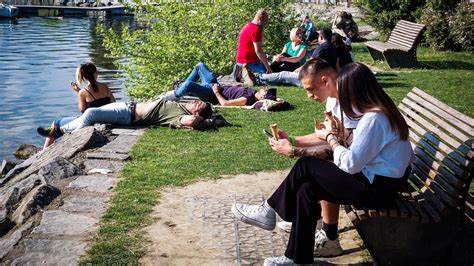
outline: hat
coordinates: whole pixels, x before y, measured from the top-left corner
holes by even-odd
[[[265,93],[264,99],[274,100],[274,101],[276,100],[276,96],[277,90],[275,89],[268,89],[266,95]]]

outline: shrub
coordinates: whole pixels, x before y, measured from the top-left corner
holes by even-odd
[[[421,18],[421,22],[426,25],[427,28],[424,34],[425,40],[433,49],[438,50],[446,50],[454,48],[454,43],[450,37],[449,26],[447,11],[437,8],[434,3],[428,3],[425,7],[422,12]]]
[[[185,78],[195,64],[199,62],[204,62],[214,71],[218,73],[230,73],[232,66],[235,61],[235,52],[237,45],[238,34],[242,26],[252,20],[257,10],[264,7],[270,14],[270,22],[265,31],[264,51],[268,53],[275,53],[280,51],[284,43],[289,39],[285,33],[291,26],[291,22],[286,15],[288,6],[286,1],[263,0],[254,2],[246,1],[217,1],[211,4],[199,4],[187,2],[162,4],[158,5],[140,4],[135,9],[136,20],[140,22],[141,28],[132,30],[127,28],[116,34],[113,30],[99,29],[104,37],[104,45],[109,52],[109,56],[124,59],[118,62],[119,66],[126,74],[126,85],[129,95],[136,98],[152,98],[157,94],[168,90],[173,81]]]
[[[474,18],[474,4],[470,3],[460,3],[457,8],[455,12],[450,16],[449,21],[450,35],[455,43],[461,46],[463,50],[468,51],[474,51],[474,40],[473,42],[474,30],[473,24]]]

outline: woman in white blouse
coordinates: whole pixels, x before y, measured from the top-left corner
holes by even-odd
[[[347,148],[339,144],[339,140],[328,129],[322,128],[315,132],[319,138],[328,142],[333,151],[334,163],[314,157],[304,157],[299,159],[286,178],[272,195],[260,205],[250,205],[235,203],[232,207],[233,214],[244,222],[269,230],[275,228],[276,212],[283,220],[292,222],[292,227],[286,251],[284,256],[267,258],[263,265],[280,265],[309,264],[313,263],[316,224],[321,215],[319,201],[324,200],[339,204],[353,204],[376,208],[388,207],[393,204],[400,185],[409,174],[413,152],[408,139],[408,126],[392,100],[384,91],[369,68],[359,63],[351,63],[340,70],[337,77],[338,97],[343,112],[352,119],[360,119],[354,132],[352,145]],[[271,139],[269,144],[274,145],[279,141]]]

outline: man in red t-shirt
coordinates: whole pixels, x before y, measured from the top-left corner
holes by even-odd
[[[242,28],[239,34],[238,46],[237,50],[236,61],[238,65],[247,64],[250,69],[255,73],[270,73],[272,72],[269,66],[268,60],[265,53],[263,51],[263,37],[264,27],[268,22],[268,13],[264,10],[258,10],[253,20]]]

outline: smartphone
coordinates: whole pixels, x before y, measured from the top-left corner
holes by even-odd
[[[270,132],[265,129],[263,129],[263,133],[268,137],[273,137],[273,136]]]

